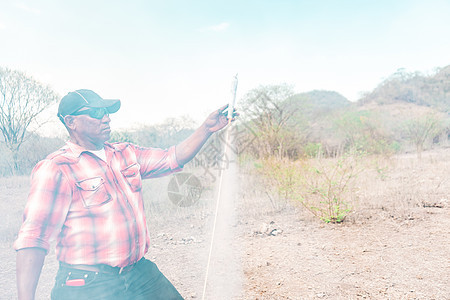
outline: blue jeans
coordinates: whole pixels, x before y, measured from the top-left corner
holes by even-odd
[[[132,270],[126,273],[114,275],[114,274],[86,271],[60,266],[51,295],[51,300],[76,300],[85,299],[124,300],[128,299],[133,300],[156,299],[167,300],[183,299],[182,297],[168,279],[162,274],[154,263],[146,259],[141,259]],[[77,281],[77,279],[84,279],[84,285],[80,286],[70,286],[66,285],[66,281]]]

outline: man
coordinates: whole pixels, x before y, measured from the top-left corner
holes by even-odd
[[[111,131],[109,114],[117,112],[121,105],[119,100],[105,100],[92,91],[83,89],[72,92],[63,97],[59,105],[58,116],[68,131],[70,138],[66,145],[37,164],[32,173],[31,188],[24,214],[24,220],[14,247],[17,251],[17,283],[19,300],[33,299],[45,256],[49,248],[49,239],[57,237],[56,255],[60,265],[52,293],[52,299],[182,299],[180,294],[158,269],[154,263],[144,258],[149,246],[149,237],[143,205],[141,180],[163,176],[178,171],[196,155],[210,136],[228,124],[225,112],[227,105],[210,114],[203,124],[186,140],[166,150],[139,147],[129,143],[108,143]]]

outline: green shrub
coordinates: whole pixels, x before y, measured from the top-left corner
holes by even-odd
[[[312,158],[317,157],[322,151],[322,144],[320,143],[312,143],[310,142],[306,144],[303,149],[304,152],[307,157]]]
[[[285,159],[279,159],[271,158],[261,161],[260,174],[266,178],[266,183],[264,187],[269,198],[274,206],[281,207],[285,206],[289,200],[297,202],[322,221],[329,223],[339,223],[344,221],[346,217],[351,211],[355,200],[354,196],[355,188],[355,179],[364,169],[362,165],[364,154],[360,152],[354,152],[342,156],[338,158],[324,158],[318,157],[302,160],[292,161]]]
[[[344,221],[347,215],[351,212],[354,200],[355,180],[358,174],[362,171],[361,162],[363,155],[360,153],[350,153],[334,159],[326,159],[320,158],[310,159],[304,162],[301,171],[302,172],[301,181],[294,199],[300,202],[309,211],[324,222],[339,223]]]

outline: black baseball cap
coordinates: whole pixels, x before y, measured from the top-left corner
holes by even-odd
[[[91,90],[85,89],[81,89],[69,93],[60,100],[58,111],[58,117],[63,121],[64,117],[73,113],[84,107],[93,108],[106,108],[109,113],[114,113],[118,111],[121,105],[120,100],[116,99],[103,99],[97,94]]]

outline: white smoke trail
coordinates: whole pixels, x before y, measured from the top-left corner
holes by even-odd
[[[237,174],[238,170],[236,158],[236,154],[233,150],[230,143],[230,138],[231,126],[229,125],[225,130],[224,157],[228,159],[229,165],[221,169],[220,177],[218,183],[216,201],[216,209],[213,224],[212,235],[207,265],[202,299],[224,299],[228,300],[237,298],[241,292],[241,266],[240,264],[238,244],[232,242],[236,239],[236,234],[233,229],[235,224],[235,211],[238,187]],[[228,107],[228,117],[230,121],[233,117],[238,80],[236,75],[232,84],[232,100]]]
[[[230,158],[231,161],[227,169],[222,170],[221,179],[219,183],[217,199],[218,202],[214,233],[211,243],[208,272],[206,276],[203,294],[203,299],[222,299],[227,300],[232,299],[236,299],[240,296],[242,288],[242,270],[240,262],[238,243],[234,243],[237,235],[235,231],[236,226],[236,209],[238,185],[237,176],[238,170],[235,157]],[[233,152],[229,150],[230,156],[234,156]]]

